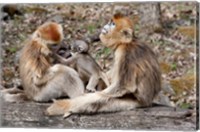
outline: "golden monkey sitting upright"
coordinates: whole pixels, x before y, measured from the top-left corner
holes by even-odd
[[[109,75],[111,79],[111,85],[104,90],[99,92],[85,94],[81,96],[72,99],[55,101],[47,110],[47,114],[52,115],[61,114],[65,114],[64,117],[66,117],[72,114],[83,113],[113,112],[116,111],[130,110],[135,108],[151,106],[153,99],[157,95],[161,88],[161,75],[158,62],[156,57],[153,51],[146,45],[138,41],[133,39],[133,24],[129,18],[120,14],[116,14],[108,24],[104,26],[100,35],[101,42],[106,46],[114,50],[114,64],[112,68],[109,72]]]
[[[58,24],[53,22],[48,22],[38,27],[38,28],[33,34],[30,39],[28,39],[26,44],[25,44],[20,57],[20,65],[19,63],[20,71],[20,77],[22,81],[22,85],[24,89],[24,92],[19,92],[12,94],[17,89],[7,89],[2,91],[4,99],[9,102],[16,102],[24,100],[26,98],[36,101],[41,102],[45,102],[59,97],[66,96],[73,98],[80,95],[84,93],[84,86],[77,72],[71,68],[60,64],[53,65],[51,61],[51,52],[48,47],[52,45],[60,42],[63,38],[63,31],[62,26]]]

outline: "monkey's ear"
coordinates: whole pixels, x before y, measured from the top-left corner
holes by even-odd
[[[123,36],[125,36],[127,38],[132,38],[133,34],[133,30],[129,28],[125,29],[121,31]]]

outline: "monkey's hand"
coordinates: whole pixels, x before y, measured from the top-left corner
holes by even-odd
[[[53,53],[46,47],[42,47],[41,49],[41,53],[42,53],[46,56],[51,56]]]
[[[88,85],[87,84],[86,89],[91,92],[95,92],[96,91],[95,87],[91,87]]]
[[[35,76],[31,79],[33,79],[33,83],[37,86],[41,86],[45,84],[47,83],[45,82],[40,80],[43,79],[36,76]]]
[[[63,57],[57,54],[54,54],[55,59],[59,61],[60,63],[68,66],[72,64],[76,61],[76,57],[77,56],[73,55],[70,57],[66,59]]]
[[[51,70],[53,71],[48,71],[44,76],[40,77],[35,75],[34,77],[33,75],[33,82],[36,86],[40,86],[44,85],[50,80],[54,77],[56,71]]]

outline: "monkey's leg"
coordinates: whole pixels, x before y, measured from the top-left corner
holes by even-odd
[[[59,97],[67,96],[71,98],[82,95],[84,92],[84,85],[77,72],[71,68],[60,64],[56,64],[58,65],[54,65],[51,69],[52,70],[55,72],[56,72],[53,78],[49,81],[42,87],[41,91],[36,94],[33,98],[35,101],[42,102],[46,102]]]
[[[130,85],[127,86],[125,83],[125,85],[121,85],[120,86],[119,81],[113,81],[111,85],[102,91],[102,93],[103,93],[112,97],[121,97],[126,94],[132,93],[136,93],[135,92],[137,88],[137,84],[136,86],[135,80],[133,80]]]
[[[89,80],[88,85],[87,83],[86,89],[93,92],[96,91],[95,87],[96,87],[99,81],[99,76],[97,75],[92,75]]]
[[[39,77],[36,75],[33,77],[34,84],[37,86],[40,86],[45,84],[54,78],[55,74],[61,69],[59,68],[60,66],[63,67],[61,65],[57,64],[53,66],[48,69],[46,74],[43,75],[45,76]]]
[[[4,94],[2,95],[3,99],[7,102],[23,102],[29,99],[27,97],[24,93],[18,93],[16,94]]]
[[[15,87],[14,88],[10,88],[1,90],[1,93],[3,94],[10,93],[8,94],[13,94],[22,93],[24,91],[19,89]]]

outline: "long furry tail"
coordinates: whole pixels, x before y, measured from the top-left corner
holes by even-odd
[[[65,111],[64,118],[66,118],[72,114],[77,114],[84,113],[88,114],[93,113],[107,112],[124,111],[133,109],[141,106],[140,103],[131,96],[129,96],[122,98],[114,98],[106,95],[101,92],[97,92],[95,93],[91,93],[85,94],[81,96],[77,97],[73,99],[69,99],[61,102],[63,106],[67,106],[64,111]]]

